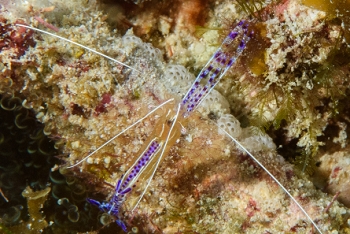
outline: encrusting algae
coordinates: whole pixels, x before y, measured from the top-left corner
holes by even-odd
[[[326,13],[313,9],[291,0],[275,4],[272,11],[266,2],[261,10],[262,22],[252,22],[257,35],[248,46],[246,54],[202,104],[198,112],[188,122],[187,128],[161,164],[148,192],[135,211],[130,213],[130,202],[140,194],[138,190],[126,202],[123,217],[127,226],[141,233],[174,233],[178,232],[221,233],[310,233],[313,229],[304,215],[267,174],[231,143],[218,129],[214,122],[225,128],[257,157],[288,189],[325,233],[349,233],[349,209],[336,201],[325,211],[333,198],[316,188],[300,171],[282,157],[290,148],[296,155],[296,146],[302,147],[317,160],[318,152],[327,153],[320,138],[335,119],[346,124],[346,108],[334,104],[346,102],[348,71],[347,44],[341,40],[343,29],[336,21],[327,20],[322,23]],[[15,2],[1,4],[0,85],[1,95],[13,94],[24,96],[23,105],[34,110],[39,121],[45,124],[44,132],[56,140],[55,146],[65,154],[61,158],[67,166],[74,164],[107,140],[133,123],[164,101],[172,97],[179,101],[195,78],[189,71],[198,71],[206,62],[221,42],[220,30],[224,31],[226,25],[243,18],[245,13],[237,10],[239,6],[233,1],[205,1],[208,10],[201,39],[197,38],[196,27],[186,26],[183,21],[194,9],[182,7],[176,15],[160,15],[157,29],[134,30],[153,44],[144,42],[129,29],[123,36],[112,30],[105,21],[107,16],[98,10],[99,3],[82,1],[63,4],[59,1],[30,1],[26,4]],[[162,113],[168,111],[164,108],[109,144],[81,165],[68,169],[58,163],[52,170],[67,175],[67,186],[72,178],[83,179],[86,186],[97,194],[89,197],[107,201],[114,191],[115,183],[128,168],[135,155],[155,126]],[[17,35],[24,29],[15,26],[15,22],[60,29],[58,34],[93,48],[131,66],[136,70],[127,68],[55,38],[25,30],[24,38]],[[123,15],[130,23],[139,26],[149,18],[163,13],[155,10],[152,14]],[[92,227],[88,222],[84,231],[117,229],[116,224],[109,222],[105,215],[100,215],[104,227]],[[332,148],[340,144],[347,144],[347,139],[332,132],[338,138]],[[146,0],[140,6],[144,12],[152,12],[151,8]],[[73,209],[67,200],[60,199],[61,206],[67,206],[67,212]],[[334,68],[326,78],[320,75],[327,67]],[[342,60],[331,59],[333,54],[339,55],[341,49]],[[255,54],[255,46],[261,46],[260,52]],[[162,38],[158,44],[155,38]],[[272,17],[265,12],[273,12]],[[263,127],[269,128],[265,133]]]
[[[34,192],[29,186],[23,191],[22,195],[27,199],[28,211],[30,217],[30,221],[24,222],[18,225],[11,228],[12,233],[20,233],[26,230],[25,233],[35,233],[42,232],[48,225],[47,221],[45,219],[45,215],[44,217],[41,211],[39,210],[43,208],[43,205],[46,200],[49,193],[51,189],[52,188],[48,187],[40,191],[38,191]]]

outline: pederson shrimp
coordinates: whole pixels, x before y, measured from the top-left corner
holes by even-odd
[[[128,229],[122,219],[121,209],[127,197],[133,190],[136,185],[142,181],[143,191],[131,210],[133,211],[138,205],[150,185],[157,169],[164,157],[179,138],[183,130],[186,129],[187,121],[194,111],[201,103],[230,68],[233,66],[244,50],[253,33],[248,31],[248,23],[242,20],[229,34],[201,71],[183,99],[179,101],[174,98],[169,99],[160,105],[143,117],[103,144],[90,154],[68,168],[75,167],[89,158],[106,145],[122,134],[142,121],[150,115],[161,109],[165,111],[157,122],[156,126],[146,142],[136,155],[139,155],[134,161],[127,171],[123,174],[117,182],[115,188],[115,192],[107,203],[88,198],[88,202],[96,206],[101,210],[108,213],[116,218],[116,222],[125,232]],[[295,203],[310,221],[320,234],[322,233],[316,224],[299,203],[277,179],[242,145],[224,129],[218,127],[260,166],[283,190]],[[75,44],[110,59],[111,58],[91,49],[85,47],[77,43],[73,43]],[[25,27],[45,33],[47,32],[24,25],[17,24],[18,26]],[[124,64],[121,64],[131,69],[137,70]],[[114,62],[120,63],[118,60]]]

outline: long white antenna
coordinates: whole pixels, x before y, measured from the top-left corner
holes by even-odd
[[[233,141],[240,147],[267,173],[282,189],[294,202],[300,209],[304,214],[310,221],[320,234],[322,234],[322,232],[318,227],[316,224],[304,209],[300,204],[288,191],[277,179],[261,162],[254,156],[238,141],[233,137],[225,130],[218,125],[217,125],[219,129],[223,131]]]
[[[173,98],[164,102],[158,106],[148,113],[143,117],[138,120],[134,123],[123,130],[100,146],[95,150],[91,153],[85,157],[84,158],[73,165],[66,168],[72,168],[78,165],[90,157],[102,148],[108,144],[116,138],[134,126],[142,121],[157,110],[166,104],[174,100]]]
[[[25,25],[21,24],[16,24],[16,26],[24,27],[29,29],[43,33],[60,39],[78,46],[101,56],[117,63],[130,69],[135,71],[139,73],[141,73],[140,71],[130,66],[115,59],[102,53],[88,47],[81,44],[68,39],[46,31],[30,26]]]

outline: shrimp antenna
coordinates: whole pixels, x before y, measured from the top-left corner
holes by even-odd
[[[300,204],[289,192],[279,181],[261,162],[254,156],[238,141],[233,137],[224,129],[217,125],[220,130],[221,130],[233,141],[256,162],[281,188],[293,201],[300,209],[304,214],[310,221],[320,234],[322,234],[322,232],[318,227],[316,224],[304,209]]]
[[[128,130],[144,120],[146,118],[160,108],[166,104],[174,100],[173,98],[164,102],[158,106],[148,113],[143,117],[139,119],[135,122],[117,134],[104,143],[91,153],[73,165],[66,168],[72,168],[80,164],[84,161],[86,160],[93,155],[98,151],[115,139]]]
[[[81,44],[68,39],[58,35],[42,30],[34,27],[21,24],[16,24],[14,25],[26,28],[46,34],[60,39],[73,44],[80,47],[85,49],[89,51],[99,55],[110,60],[115,62],[130,69],[139,73],[141,73],[140,71],[130,66],[115,59],[102,53],[88,47]]]

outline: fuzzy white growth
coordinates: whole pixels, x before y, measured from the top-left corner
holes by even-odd
[[[217,90],[213,89],[202,102],[200,106],[198,106],[198,110],[202,115],[206,116],[211,112],[215,113],[218,117],[224,114],[229,113],[230,107],[229,103],[228,102],[225,97],[220,94]]]
[[[16,24],[16,26],[24,27],[29,29],[43,33],[60,39],[73,44],[89,51],[99,55],[105,58],[115,62],[126,67],[139,73],[141,73],[141,72],[134,68],[113,58],[95,50],[81,44],[68,39],[54,34],[40,29],[25,25],[21,24]]]
[[[235,142],[236,146],[237,145],[255,161],[271,178],[277,183],[284,192],[288,195],[304,214],[310,221],[316,229],[318,232],[322,234],[322,232],[316,224],[297,200],[293,197],[290,193],[279,181],[261,162],[253,155],[238,141],[225,130],[218,125],[218,128],[226,134],[231,140]]]
[[[224,133],[220,130],[222,129],[226,129],[226,130],[232,137],[236,138],[240,136],[242,132],[242,128],[240,127],[240,123],[233,115],[229,114],[224,114],[218,119],[217,123],[219,127],[219,133]]]
[[[240,140],[241,144],[245,146],[247,150],[251,152],[255,152],[267,150],[275,150],[276,146],[273,141],[271,137],[256,127],[251,127],[243,129],[242,134]]]
[[[164,83],[166,88],[171,92],[175,94],[185,95],[183,94],[185,94],[184,90],[188,90],[190,87],[195,77],[192,73],[189,73],[187,69],[184,67],[180,65],[170,65],[168,66],[167,66],[163,76]]]
[[[143,42],[140,38],[133,35],[125,34],[127,35],[123,36],[122,41],[123,39],[123,44],[126,45],[138,46],[143,44]]]
[[[153,61],[162,60],[162,55],[161,51],[157,48],[155,48],[151,45],[153,44],[147,43],[143,43],[143,49],[146,50],[147,53],[148,51],[149,59],[155,60]]]
[[[151,111],[143,117],[138,120],[116,135],[114,136],[99,147],[91,153],[73,165],[66,168],[71,168],[76,166],[80,164],[93,155],[98,151],[115,139],[124,133],[128,130],[136,125],[141,122],[150,115],[154,113],[157,110],[166,104],[174,100],[175,99],[169,99],[158,106]]]
[[[162,55],[161,51],[157,48],[155,48],[149,43],[144,43],[139,37],[135,36],[134,36],[132,31],[128,31],[126,35],[124,35],[122,39],[124,47],[127,52],[130,52],[135,46],[138,47],[142,48],[147,54],[148,59],[156,61],[158,60],[162,60]]]

